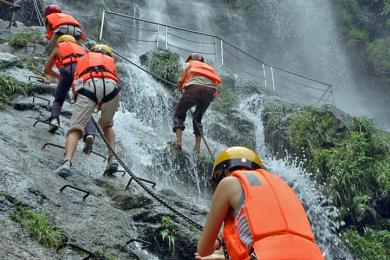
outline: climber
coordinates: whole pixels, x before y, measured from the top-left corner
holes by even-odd
[[[203,56],[197,53],[191,53],[187,59],[185,68],[181,74],[177,84],[177,87],[184,92],[174,113],[173,120],[173,130],[176,134],[176,139],[174,142],[170,142],[175,148],[180,150],[182,145],[182,132],[184,129],[184,123],[188,109],[191,109],[191,107],[196,106],[196,110],[193,114],[193,127],[195,138],[195,142],[194,151],[199,152],[203,132],[201,120],[203,116],[214,97],[218,95],[221,81],[214,68],[204,62]]]
[[[232,260],[255,259],[273,259],[310,260],[325,259],[315,241],[307,216],[301,203],[291,188],[279,177],[266,171],[257,153],[245,147],[230,147],[221,152],[216,158],[214,163],[211,181],[211,186],[214,193],[211,208],[206,220],[203,230],[199,239],[195,259],[218,259],[214,251],[220,244],[216,239],[223,223],[223,234],[222,238],[226,246],[227,253]]]
[[[78,42],[86,40],[86,35],[82,32],[80,24],[77,20],[68,14],[63,13],[61,9],[56,5],[49,5],[45,10],[44,17],[45,15],[46,31],[46,37],[49,42],[46,48],[50,51],[53,49],[58,37],[65,34],[73,36]]]
[[[65,158],[61,166],[55,170],[55,173],[65,178],[71,175],[71,160],[76,150],[78,141],[83,136],[85,126],[92,115],[96,107],[100,108],[101,113],[99,124],[103,131],[105,137],[112,148],[115,148],[115,134],[112,128],[113,124],[113,118],[119,103],[119,93],[120,89],[118,85],[119,80],[117,74],[112,50],[109,46],[102,44],[97,44],[92,47],[90,52],[87,53],[78,60],[75,76],[76,91],[78,94],[66,139],[65,152]],[[109,149],[108,160],[108,164],[105,170],[105,175],[111,176],[118,170],[118,162]]]
[[[59,117],[65,99],[72,85],[78,59],[86,53],[86,52],[77,42],[73,36],[69,35],[62,35],[57,39],[56,46],[47,60],[44,69],[46,83],[50,83],[50,77],[58,78],[58,82],[55,94],[55,99],[51,108],[51,116],[49,120],[49,131],[53,133],[57,130],[60,124]],[[94,136],[95,128],[91,119],[89,120],[85,128],[84,140],[85,144],[83,151],[88,154],[92,151],[92,147],[94,142]],[[59,68],[60,75],[51,68],[55,65]]]

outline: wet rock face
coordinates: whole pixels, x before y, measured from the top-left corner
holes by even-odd
[[[255,146],[255,142],[254,129],[255,127],[251,121],[243,115],[239,113],[238,109],[232,109],[228,115],[222,114],[217,113],[211,117],[207,123],[207,128],[205,128],[205,133],[209,136],[213,138],[213,140],[219,141],[224,143],[228,146],[245,146],[254,150]]]
[[[16,6],[14,9],[14,20],[15,20],[19,21],[28,26],[39,25],[39,23],[36,12],[34,6],[34,1],[30,0],[7,0],[7,1],[12,3]],[[12,16],[12,7],[4,3],[0,3],[0,16],[2,19],[10,21]],[[43,8],[42,1],[39,0],[35,2],[37,2],[39,10],[43,14],[44,9]]]
[[[199,232],[195,227],[183,224],[185,221],[176,215],[160,205],[153,203],[148,206],[148,207],[131,210],[133,213],[135,223],[140,233],[140,238],[150,243],[148,247],[149,250],[163,259],[192,259],[196,250],[196,245]],[[186,203],[186,199],[177,195],[176,193],[171,190],[162,190],[158,195],[165,198],[173,206],[181,212],[188,216],[205,216],[206,212],[199,210],[196,206]],[[195,220],[199,222],[196,218]]]
[[[386,191],[378,195],[375,200],[373,205],[376,211],[383,217],[389,219],[390,217],[390,191]]]
[[[20,59],[14,55],[10,54],[11,53],[0,52],[0,70],[4,70],[14,66],[21,68],[23,67],[22,63]]]

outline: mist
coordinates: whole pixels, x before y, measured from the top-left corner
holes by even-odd
[[[242,1],[241,9],[235,8],[228,4],[226,0],[206,1],[174,0],[144,0],[145,4],[140,7],[139,14],[141,18],[217,35],[223,38],[262,60],[270,64],[331,84],[333,88],[336,107],[355,116],[363,116],[371,118],[378,123],[380,127],[390,130],[390,118],[387,113],[387,105],[390,101],[390,95],[384,83],[374,78],[369,77],[353,57],[354,53],[347,53],[346,43],[337,25],[337,19],[333,5],[329,0],[286,0]]]

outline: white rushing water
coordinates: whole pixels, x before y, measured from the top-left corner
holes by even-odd
[[[187,183],[183,176],[179,175],[182,166],[177,162],[177,153],[172,151],[167,147],[166,142],[174,138],[174,134],[171,129],[173,103],[172,98],[161,85],[144,72],[140,71],[136,68],[126,65],[128,73],[128,78],[124,80],[129,88],[123,96],[124,101],[116,115],[114,128],[117,134],[117,139],[120,144],[119,150],[136,174],[141,177],[155,181],[158,185],[158,189],[168,188],[173,190],[193,203],[207,209],[211,199],[202,191],[207,185],[196,167],[197,156],[193,154],[189,156],[189,160],[185,166],[191,182]],[[292,186],[304,204],[320,247],[327,255],[327,259],[335,259],[334,255],[340,256],[342,250],[338,240],[337,229],[339,224],[333,220],[337,215],[337,210],[329,205],[321,193],[321,189],[311,180],[310,175],[295,162],[291,162],[287,159],[279,160],[272,158],[267,151],[264,144],[263,128],[261,120],[261,104],[262,96],[256,95],[243,99],[239,106],[242,116],[250,119],[255,127],[256,149],[262,156],[267,168],[281,177]],[[190,151],[194,142],[190,124],[191,120],[187,120],[187,129],[184,133],[184,150]],[[211,147],[220,151],[227,145],[212,140],[206,136]],[[208,109],[205,118],[205,128],[207,128],[214,112]],[[202,147],[204,154],[206,149]]]
[[[184,176],[179,172],[184,171],[176,153],[165,144],[174,138],[174,134],[171,129],[172,119],[175,101],[166,89],[149,75],[126,63],[123,70],[127,72],[127,78],[123,80],[127,89],[122,97],[124,101],[115,118],[115,129],[122,153],[125,157],[126,161],[138,176],[158,182],[158,189],[167,188],[175,190],[179,195],[186,197],[190,201],[207,209],[209,205],[209,198],[203,191],[207,185],[204,177],[196,166],[197,156],[190,152],[184,173],[188,176]],[[243,117],[249,118],[255,127],[256,149],[262,156],[267,168],[278,175],[290,184],[304,204],[313,228],[317,240],[327,259],[351,258],[339,242],[337,231],[340,224],[333,220],[338,216],[337,210],[329,204],[322,194],[321,189],[312,181],[311,174],[305,171],[298,162],[289,158],[281,160],[274,159],[265,148],[261,115],[261,102],[262,96],[256,95],[241,100],[239,107]],[[169,12],[162,12],[174,4],[163,1],[147,1],[148,5],[147,13],[140,11],[141,17],[146,18],[145,13],[151,15],[160,22],[172,23],[176,20],[169,16]],[[191,120],[187,120],[186,125],[187,129],[183,137],[185,151],[191,151],[194,142],[192,132]],[[226,145],[206,137],[213,150],[221,151]],[[209,109],[206,114],[204,123],[207,130],[211,116],[215,112]],[[202,13],[202,23],[193,22],[195,30],[207,21],[207,17]],[[308,25],[310,16],[302,18],[298,23]],[[312,39],[307,46],[313,47],[317,39]],[[310,58],[305,60],[308,66],[313,62]],[[304,2],[298,0],[297,7]],[[121,52],[130,52],[127,48]],[[195,5],[206,5],[202,2]],[[131,58],[137,56],[130,53]],[[315,29],[307,27],[308,31]],[[208,10],[207,14],[214,13]],[[277,34],[284,33],[280,30]],[[133,62],[139,62],[135,58]],[[183,10],[175,5],[179,10]]]

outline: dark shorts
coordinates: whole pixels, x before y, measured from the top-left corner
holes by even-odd
[[[215,89],[208,87],[200,85],[190,85],[185,88],[185,91],[179,102],[178,106],[176,108],[173,118],[173,132],[177,129],[185,130],[184,123],[188,109],[193,108],[191,107],[196,106],[196,108],[193,114],[193,126],[194,134],[201,135],[203,131],[202,125],[201,121],[204,114],[212,101],[214,97]]]

